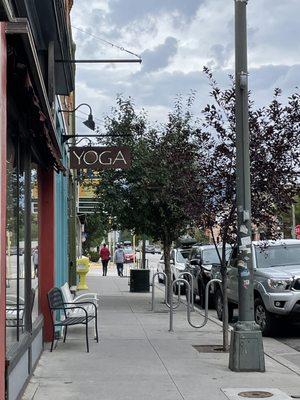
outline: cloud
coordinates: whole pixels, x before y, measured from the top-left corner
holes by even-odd
[[[141,21],[143,19],[165,13],[172,15],[176,18],[179,13],[187,22],[194,17],[202,1],[196,0],[190,0],[186,1],[178,0],[149,0],[145,1],[137,0],[111,0],[110,5],[110,17],[117,25],[122,26],[132,23],[134,21]]]
[[[77,102],[90,102],[98,116],[106,114],[114,104],[117,93],[133,97],[138,108],[146,108],[154,119],[165,118],[164,113],[171,107],[175,96],[179,93],[186,94],[192,89],[196,89],[198,93],[197,101],[198,107],[209,101],[209,90],[205,78],[201,72],[204,64],[210,66],[222,88],[228,86],[228,73],[234,73],[234,2],[224,2],[224,0],[147,0],[97,0],[79,1],[73,3],[72,24],[87,30],[96,35],[142,55],[143,61],[141,66],[137,64],[91,65],[77,65],[77,88],[76,92]],[[299,83],[300,69],[300,47],[299,0],[290,0],[286,2],[279,0],[251,0],[247,5],[248,39],[249,84],[253,98],[258,105],[267,104],[272,98],[274,87],[283,88],[284,97],[292,92]],[[97,39],[73,30],[77,51],[76,58],[130,58],[131,56],[114,47],[106,45]]]
[[[178,46],[178,41],[173,37],[167,37],[163,44],[159,45],[152,50],[145,50],[141,55],[142,61],[143,59],[142,70],[144,72],[150,72],[157,71],[165,67],[167,67],[172,57],[177,54]]]

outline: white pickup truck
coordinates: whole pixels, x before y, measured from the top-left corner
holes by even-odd
[[[292,239],[274,241],[252,242],[253,267],[254,271],[254,316],[256,322],[260,327],[264,336],[272,334],[276,325],[280,319],[300,319],[300,240]],[[238,307],[238,269],[233,259],[229,264],[227,272],[228,280],[228,295],[229,317],[232,317],[233,309]],[[214,293],[215,305],[219,319],[221,319],[223,303],[222,300],[222,294],[219,288],[215,287]],[[213,266],[211,274],[213,278],[220,278],[220,270],[217,266]]]

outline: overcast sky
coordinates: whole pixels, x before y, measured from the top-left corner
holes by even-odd
[[[228,74],[233,72],[234,62],[234,0],[75,0],[72,12],[72,25],[96,36],[119,45],[142,56],[143,64],[105,64],[77,65],[76,80],[76,91],[77,103],[86,102],[90,104],[99,124],[104,115],[108,114],[115,101],[117,93],[133,97],[137,108],[145,108],[152,120],[164,121],[176,95],[181,94],[186,95],[192,89],[197,91],[196,107],[200,109],[208,100],[209,89],[202,71],[204,65],[211,67],[222,87],[228,85]],[[280,86],[286,95],[290,94],[300,82],[300,0],[249,0],[247,8],[248,12],[248,54],[250,79],[249,84],[258,105],[266,104],[271,98],[273,89]],[[73,36],[76,43],[76,58],[134,58],[133,56],[106,44],[94,37],[73,28]],[[84,114],[77,112],[78,122]]]

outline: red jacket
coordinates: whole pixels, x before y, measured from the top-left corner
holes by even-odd
[[[100,256],[101,260],[109,260],[110,258],[110,252],[108,248],[106,247],[102,247],[100,251]]]

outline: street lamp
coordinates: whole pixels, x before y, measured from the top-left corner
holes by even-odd
[[[82,121],[84,122],[82,123],[90,129],[94,131],[95,129],[95,123],[93,119],[92,110],[90,106],[86,103],[82,103],[75,108],[76,109],[70,110],[61,110],[63,109],[58,110],[58,112],[71,113],[75,112],[79,107],[83,106],[83,105],[88,107],[90,111],[89,116],[88,114],[88,118],[86,121]]]
[[[248,87],[247,42],[246,8],[248,0],[235,0],[235,49],[236,59],[235,63],[236,97],[236,170],[238,230],[238,256],[237,260],[238,276],[239,320],[235,325],[231,337],[229,368],[234,371],[240,372],[245,371],[265,371],[264,356],[262,338],[262,334],[254,320],[253,263],[252,265],[251,242],[251,203],[250,178],[249,133]]]

